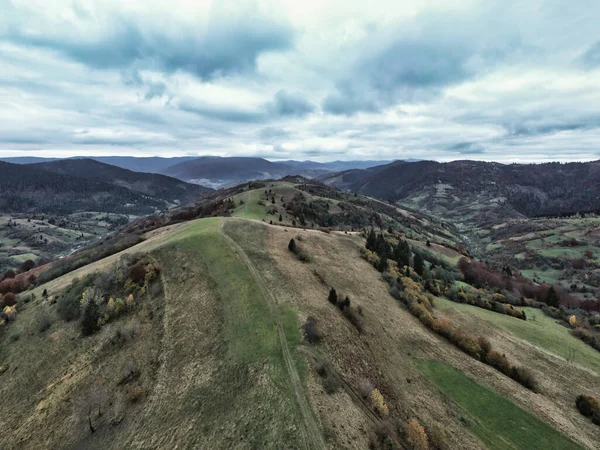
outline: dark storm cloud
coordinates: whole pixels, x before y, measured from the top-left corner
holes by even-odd
[[[300,93],[292,92],[285,90],[279,90],[275,95],[273,101],[266,105],[267,109],[271,114],[281,116],[304,116],[314,111],[315,107],[312,103],[305,99]]]
[[[112,17],[110,22],[101,33],[79,33],[70,28],[63,34],[43,32],[39,33],[27,32],[16,26],[7,27],[0,35],[0,39],[20,45],[48,49],[93,68],[102,69],[146,68],[171,73],[182,71],[193,74],[201,79],[210,79],[231,74],[254,72],[259,55],[265,52],[288,49],[292,44],[294,35],[292,29],[268,18],[256,15],[255,17],[235,17],[230,20],[223,18],[210,20],[205,28],[184,26],[174,29],[167,26],[151,26],[144,22],[138,22],[128,17]]]

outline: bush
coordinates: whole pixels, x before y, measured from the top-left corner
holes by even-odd
[[[381,417],[387,417],[389,414],[389,409],[381,392],[376,388],[372,390],[370,397],[372,406]]]
[[[416,450],[429,450],[429,445],[428,438],[424,428],[423,427],[416,418],[411,418],[408,422],[406,429],[407,440],[412,448]]]
[[[327,394],[332,394],[338,391],[340,387],[340,383],[338,378],[334,374],[334,370],[329,361],[323,361],[316,365],[316,370],[318,374],[321,378],[324,389]]]
[[[11,343],[18,341],[21,337],[21,332],[17,331],[14,331],[8,335],[8,341]]]
[[[37,329],[39,333],[42,333],[48,329],[49,329],[52,323],[48,315],[42,312],[40,312],[37,317]]]
[[[303,326],[302,326],[304,333],[305,338],[309,343],[314,344],[321,342],[321,336],[318,330],[316,320],[313,316],[308,316]]]
[[[535,392],[539,392],[539,386],[537,381],[532,371],[526,368],[522,367],[512,367],[510,376],[516,381],[525,387]]]
[[[292,238],[291,238],[288,245],[288,250],[295,254],[297,253],[297,247],[294,239]]]
[[[429,438],[430,443],[433,449],[440,450],[446,450],[448,447],[446,440],[446,435],[444,426],[440,422],[435,421],[427,427],[427,433],[426,433]]]
[[[362,333],[364,330],[364,326],[361,318],[359,313],[355,311],[355,309],[350,307],[346,307],[348,308],[343,309],[343,314],[346,319],[356,328],[359,333]]]
[[[6,306],[13,306],[17,304],[18,298],[14,293],[10,292],[7,292],[2,298],[2,303]]]
[[[328,299],[329,302],[334,305],[337,305],[337,301],[338,301],[337,297],[337,293],[335,289],[335,288],[332,287],[329,292]]]
[[[479,345],[483,351],[487,354],[491,351],[491,344],[489,340],[487,338],[483,337],[479,337],[478,341]]]
[[[366,400],[366,399],[370,398],[372,392],[374,388],[373,384],[367,379],[365,378],[361,380],[360,381],[358,387],[359,388],[359,392],[362,398]]]
[[[579,395],[576,399],[576,406],[581,414],[587,417],[591,417],[595,414],[600,414],[600,405],[595,397],[590,395]]]

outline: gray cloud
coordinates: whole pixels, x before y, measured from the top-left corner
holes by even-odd
[[[272,114],[282,116],[304,116],[314,111],[315,107],[312,103],[306,100],[301,94],[281,89],[275,95],[273,101],[266,105],[268,111]]]
[[[40,8],[26,2],[0,2],[0,155],[24,152],[54,155],[104,153],[179,155],[183,154],[260,155],[276,158],[353,159],[413,158],[446,160],[461,157],[510,161],[597,159],[600,137],[600,46],[595,18],[600,14],[600,4],[589,2],[584,13],[561,0],[531,3],[514,0],[467,3],[460,1],[412,3],[401,9],[396,2],[373,5],[353,0],[315,4],[310,13],[294,2],[214,1],[193,3],[188,1],[129,3],[125,6],[116,1],[54,0],[52,8]]]
[[[257,13],[247,13],[242,10],[240,15],[229,17],[210,17],[206,27],[193,27],[181,25],[176,28],[170,28],[162,23],[153,25],[131,17],[116,15],[109,16],[106,27],[100,32],[88,34],[74,29],[66,22],[67,30],[54,30],[47,32],[28,32],[18,25],[8,26],[0,35],[0,39],[20,45],[50,49],[73,60],[97,69],[147,68],[167,72],[185,71],[203,79],[212,79],[220,76],[255,71],[257,60],[261,53],[289,49],[293,42],[294,34],[290,27]],[[83,16],[86,22],[90,16]]]

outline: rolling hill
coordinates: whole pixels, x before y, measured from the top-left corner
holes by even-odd
[[[125,169],[91,159],[68,159],[34,164],[30,166],[58,174],[103,182],[118,186],[156,198],[165,200],[171,203],[185,203],[200,194],[212,191],[208,188],[194,184],[186,183],[174,178],[159,174],[139,172]]]
[[[0,162],[0,187],[3,194],[0,199],[0,210],[4,212],[41,212],[57,214],[71,213],[77,211],[94,211],[136,214],[146,214],[151,213],[158,209],[164,209],[167,205],[166,200],[150,197],[145,194],[117,185],[95,179],[89,179],[56,173],[30,165],[22,165]]]
[[[600,387],[600,354],[544,313],[540,304],[520,305],[527,318],[512,316],[503,302],[521,301],[504,290],[478,288],[458,280],[461,237],[453,225],[359,194],[347,193],[298,177],[255,181],[215,192],[160,215],[137,219],[114,237],[138,235],[125,250],[109,253],[109,241],[67,258],[58,267],[74,262],[72,271],[45,278],[46,267],[37,269],[38,282],[19,295],[16,309],[3,314],[0,329],[0,448],[162,448],[174,446],[216,448],[418,448],[438,448],[593,449],[600,438],[600,428],[577,411],[574,398],[583,393],[594,394]],[[409,265],[398,268],[396,248],[403,240],[410,246]],[[536,385],[529,385],[512,373],[493,365],[497,360],[533,377]],[[502,305],[502,310],[475,305],[476,298]],[[458,284],[467,300],[459,303],[451,299]],[[370,227],[377,231],[376,248],[369,251]],[[388,254],[387,268],[382,267],[375,252]],[[460,340],[442,331],[456,325]],[[480,350],[461,347],[461,339]],[[417,254],[427,261],[419,270]]]

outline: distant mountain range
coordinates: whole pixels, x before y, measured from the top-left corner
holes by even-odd
[[[47,212],[68,214],[77,211],[97,211],[139,215],[152,213],[175,204],[187,202],[210,189],[162,175],[135,172],[89,159],[53,160],[42,163],[18,164],[0,162],[0,212]]]
[[[525,216],[558,215],[600,211],[600,161],[582,163],[512,164],[508,165],[490,162],[460,161],[445,163],[430,161],[419,161],[415,162],[397,161],[389,164],[359,170],[355,169],[322,176],[320,180],[328,185],[376,197],[399,202],[417,209],[443,217],[452,217],[458,220],[474,215],[485,216]]]
[[[248,157],[219,157],[215,156],[162,158],[158,157],[131,157],[111,156],[109,157],[90,157],[84,159],[97,161],[137,172],[144,172],[167,175],[185,181],[212,187],[230,186],[249,180],[273,178],[279,178],[289,175],[299,175],[310,178],[314,178],[329,173],[352,169],[362,169],[388,163],[390,161],[337,161],[322,163],[311,161],[298,161],[292,160],[272,162],[262,158]],[[61,161],[69,161],[80,158],[57,159],[53,158],[21,157],[0,159],[7,162],[19,164],[34,164]]]

